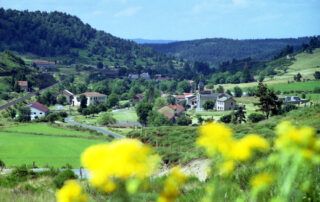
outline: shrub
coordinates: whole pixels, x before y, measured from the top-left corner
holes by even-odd
[[[212,110],[214,108],[215,104],[215,102],[210,100],[209,100],[205,102],[203,106],[204,109],[207,110]]]
[[[66,170],[65,170],[61,172],[55,177],[53,181],[54,185],[58,188],[61,188],[66,180],[75,179],[77,179],[77,177],[72,170],[68,169]]]
[[[5,163],[0,159],[0,171],[2,171],[5,167]]]
[[[106,126],[107,125],[114,124],[116,123],[116,119],[114,118],[113,117],[111,113],[105,112],[107,113],[103,113],[99,119],[99,121],[98,119],[99,124]]]
[[[290,111],[298,109],[298,107],[296,105],[292,104],[288,104],[284,105],[284,106],[282,110],[282,111],[286,113],[286,112],[290,112]]]
[[[181,125],[184,126],[182,125],[186,126],[190,125],[192,123],[192,119],[190,117],[186,116],[182,116],[177,118],[177,124],[179,125]]]
[[[224,123],[231,123],[232,115],[230,114],[226,115],[225,115],[220,118],[220,121]]]
[[[320,93],[320,87],[315,87],[313,91],[315,93]]]
[[[252,123],[256,123],[266,119],[266,117],[262,114],[257,113],[253,113],[249,115],[248,118]]]

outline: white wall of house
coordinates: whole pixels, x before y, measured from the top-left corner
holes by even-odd
[[[44,117],[45,115],[46,117],[46,113],[37,109],[36,109],[32,107],[30,107],[31,114],[30,115],[31,120],[32,120]]]
[[[215,107],[217,111],[222,111],[233,110],[235,108],[235,104],[236,104],[234,100],[233,99],[229,99],[225,101],[221,101],[217,100],[216,102],[216,106]]]
[[[108,96],[100,96],[96,97],[87,97],[87,106],[94,104],[102,103],[106,101],[107,97]],[[77,97],[74,97],[72,103],[73,106],[80,106],[81,102],[80,104],[80,98],[78,101]]]

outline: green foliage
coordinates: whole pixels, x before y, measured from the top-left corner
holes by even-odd
[[[243,93],[242,89],[240,87],[236,86],[235,88],[234,86],[234,93],[235,97],[241,97]]]
[[[286,113],[286,112],[290,112],[290,111],[298,109],[298,107],[296,105],[292,104],[285,104],[283,107],[282,111]]]
[[[179,117],[178,117],[176,121],[178,125],[183,126],[187,126],[192,124],[192,119],[188,116],[184,115]]]
[[[216,38],[210,39],[206,39],[196,40],[177,42],[166,44],[150,44],[146,46],[154,47],[153,48],[158,51],[175,56],[180,56],[181,58],[193,61],[205,61],[216,65],[217,66],[223,62],[227,61],[231,61],[234,59],[241,59],[249,57],[253,59],[258,60],[272,59],[276,54],[282,50],[284,46],[288,44],[295,47],[299,47],[303,43],[309,42],[310,38],[304,37],[306,38],[290,39],[269,39],[247,40],[237,40]]]
[[[317,80],[320,80],[320,71],[316,71],[314,74],[314,78]]]
[[[256,95],[258,98],[259,96],[259,101],[258,106],[259,106],[261,111],[265,113],[267,119],[268,119],[270,115],[276,115],[280,113],[281,113],[281,107],[282,103],[277,96],[274,91],[268,88],[267,87],[267,86],[262,83],[259,83],[258,88]]]
[[[266,118],[263,114],[255,113],[251,113],[248,117],[249,121],[253,123],[256,123],[266,119]]]
[[[29,122],[31,119],[30,114],[31,116],[31,112],[29,107],[21,107],[18,109],[18,113],[17,113],[18,115],[16,120],[19,122]]]
[[[48,106],[53,105],[55,105],[57,102],[56,96],[55,93],[54,93],[51,91],[45,91],[44,93],[37,97],[37,101],[43,104]]]
[[[233,122],[231,123],[237,124],[241,124],[242,122],[246,122],[246,111],[244,106],[238,106],[240,107],[236,107],[238,108],[233,112],[231,121]]]
[[[110,108],[111,108],[118,105],[119,101],[118,95],[113,93],[108,97],[107,102],[107,107]]]
[[[203,108],[206,110],[213,110],[215,106],[215,102],[211,100],[207,100],[203,105]]]
[[[151,69],[159,72],[173,73],[177,74],[174,70],[183,67],[184,62],[175,60],[162,54],[156,52],[150,48],[138,45],[131,41],[118,38],[102,31],[98,31],[89,25],[84,23],[77,17],[60,12],[40,12],[20,11],[1,8],[0,13],[1,19],[0,26],[4,32],[0,32],[1,44],[1,49],[5,48],[16,51],[20,53],[30,53],[44,57],[55,57],[65,64],[71,64],[76,62],[83,63],[99,64],[98,67],[101,67],[101,62],[107,66],[113,66],[116,68],[121,66],[122,71],[140,66],[144,69]]]
[[[5,165],[4,160],[3,162],[0,158],[0,171],[2,171],[5,167]]]
[[[104,112],[106,113],[103,113],[100,117],[98,121],[98,123],[104,126],[106,126],[111,124],[115,124],[116,123],[116,119],[113,117],[112,113]]]
[[[179,93],[187,93],[191,91],[191,87],[188,81],[185,80],[180,82],[179,81],[177,89]]]
[[[225,115],[220,118],[220,121],[224,123],[231,123],[232,119],[232,115],[230,114],[226,115]]]
[[[151,111],[150,113],[149,111],[148,117],[148,121],[147,119],[148,126],[165,126],[172,125],[172,123],[163,115],[156,111]]]
[[[144,102],[139,103],[136,107],[136,110],[139,120],[140,123],[146,125],[147,123],[149,113],[152,109],[152,105],[148,103]]]
[[[68,170],[65,170],[61,172],[54,178],[53,182],[56,187],[57,188],[61,188],[64,184],[65,181],[73,179],[77,179],[77,177],[72,170],[66,169]]]

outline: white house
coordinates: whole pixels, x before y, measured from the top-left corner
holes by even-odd
[[[218,98],[216,102],[216,106],[215,107],[217,111],[223,111],[232,110],[234,109],[236,105],[236,101],[232,98],[234,97],[228,96],[223,96],[219,98]]]
[[[225,93],[211,93],[210,91],[206,92],[204,91],[197,94],[197,99],[196,104],[197,102],[197,106],[196,110],[198,111],[202,111],[203,109],[203,105],[208,101],[213,101],[215,104],[215,110],[221,111],[225,111],[234,109],[236,105],[236,102],[232,96]]]
[[[71,104],[74,98],[75,97],[73,93],[67,90],[64,90],[62,93],[64,97],[65,95],[66,99],[66,100],[68,104]]]
[[[31,112],[30,115],[31,120],[32,120],[44,117],[45,116],[48,114],[49,110],[46,106],[38,102],[35,102],[28,105],[28,108],[29,106]]]
[[[94,104],[97,104],[105,102],[107,98],[107,95],[102,94],[95,92],[85,92],[85,93],[75,96],[72,101],[72,105],[75,106],[80,106],[81,102],[80,100],[80,96],[82,95],[86,96],[87,100],[87,106]]]

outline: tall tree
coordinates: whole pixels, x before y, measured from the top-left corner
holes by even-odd
[[[259,103],[257,104],[262,112],[264,113],[267,119],[268,119],[270,115],[275,115],[280,113],[281,111],[282,102],[277,96],[274,91],[268,88],[267,85],[266,85],[261,82],[260,82],[258,86],[258,89],[256,93],[256,96],[259,97]]]

